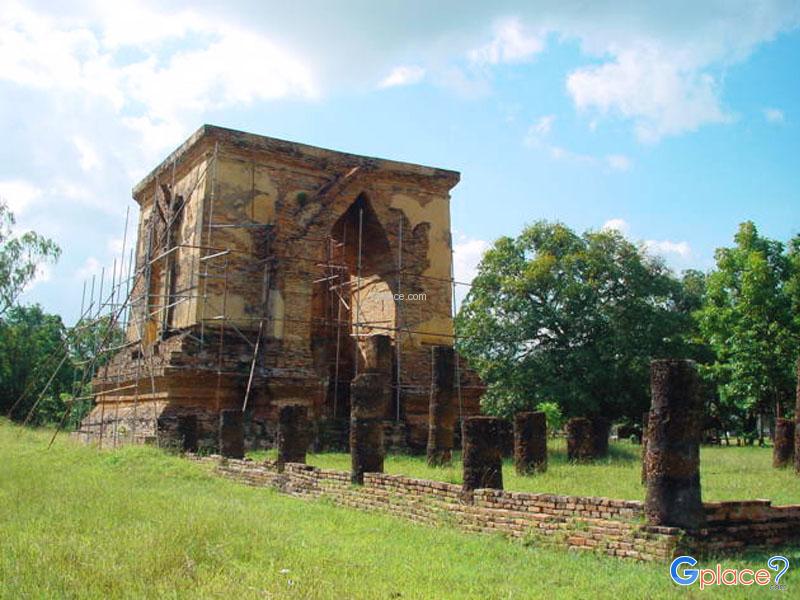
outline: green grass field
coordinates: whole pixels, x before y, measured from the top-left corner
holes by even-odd
[[[592,464],[578,465],[569,463],[566,458],[565,440],[558,438],[549,441],[549,465],[547,473],[524,477],[515,474],[511,460],[506,460],[503,468],[504,487],[511,491],[541,492],[574,495],[597,496],[631,500],[643,500],[645,491],[640,482],[640,457],[641,447],[625,441],[610,444],[610,457]],[[771,499],[774,504],[800,504],[800,482],[791,469],[774,470],[771,466],[771,448],[714,446],[701,448],[701,482],[703,497],[706,501],[736,500],[760,498]],[[385,462],[385,470],[389,473],[461,484],[461,468],[460,457],[456,455],[452,466],[447,468],[429,468],[422,456],[388,455]],[[326,453],[308,455],[307,463],[324,468],[350,471],[350,455],[346,453]],[[275,457],[274,451],[249,453],[252,458]]]
[[[800,586],[796,565],[800,564],[800,547],[787,551],[793,566],[782,581],[789,589],[781,595],[762,588],[680,589],[670,582],[665,564],[642,564],[594,555],[526,546],[500,537],[467,534],[446,527],[434,528],[411,524],[392,517],[358,512],[322,502],[289,498],[267,489],[251,488],[213,476],[206,465],[193,463],[152,448],[132,447],[103,452],[60,438],[50,451],[45,450],[49,432],[20,429],[0,420],[0,598],[430,598],[620,598],[791,597]],[[595,494],[615,480],[615,474],[635,470],[634,463],[625,468],[613,465],[599,483],[594,471],[575,469],[574,490]],[[753,554],[737,559],[723,559],[725,567],[763,567],[769,554]],[[764,486],[742,491],[743,496],[764,496]],[[731,456],[749,456],[756,451],[731,449]],[[624,475],[617,497],[630,488]],[[406,465],[421,469],[419,461],[408,459]],[[553,477],[559,471],[554,458]]]

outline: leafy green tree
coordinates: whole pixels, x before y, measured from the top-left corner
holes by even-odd
[[[756,415],[775,412],[779,416],[792,394],[794,383],[794,362],[796,358],[800,331],[796,310],[798,306],[797,287],[798,269],[797,240],[793,240],[789,254],[781,242],[760,236],[755,225],[748,221],[740,225],[732,247],[718,249],[716,253],[716,269],[708,276],[705,300],[697,315],[700,331],[715,356],[708,369],[710,379],[719,386],[720,412],[729,419],[742,434],[754,437]]]
[[[70,405],[74,403],[66,423],[67,427],[75,426],[92,407],[90,396],[92,378],[111,356],[106,350],[122,343],[123,335],[121,328],[108,316],[84,320],[69,329],[64,326],[59,316],[44,313],[38,305],[12,307],[5,320],[0,320],[0,411],[7,414],[13,406],[10,417],[37,425],[59,423]]]
[[[74,373],[72,362],[67,360],[56,370],[61,358],[66,353],[68,331],[59,316],[45,313],[40,306],[13,306],[0,322],[0,409],[5,415],[14,405],[13,418],[23,421],[35,406],[30,422],[37,424],[51,422],[60,409],[53,408],[53,404],[60,404],[60,395],[71,391]],[[38,409],[48,407],[50,411]]]
[[[33,280],[40,265],[49,262],[55,262],[61,253],[59,247],[51,240],[31,231],[18,235],[14,233],[15,218],[5,202],[0,198],[0,319],[16,303],[17,299],[27,285]]]
[[[649,361],[656,357],[685,356],[690,350],[684,336],[691,330],[690,304],[694,302],[661,261],[651,257],[616,231],[587,232],[579,236],[562,224],[539,221],[525,228],[518,238],[501,237],[486,253],[456,320],[459,348],[489,386],[483,402],[486,412],[507,416],[546,401],[557,401],[565,416],[594,416],[639,418],[648,405]]]

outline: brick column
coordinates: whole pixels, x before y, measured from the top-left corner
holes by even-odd
[[[219,440],[219,448],[221,456],[232,458],[244,458],[244,438],[243,415],[242,411],[238,409],[226,409],[220,411]]]
[[[462,421],[463,473],[463,491],[469,491],[481,488],[503,489],[502,472],[502,459],[500,446],[501,440],[501,420],[495,417],[481,416],[467,417]]]
[[[521,475],[525,475],[536,472],[544,472],[547,468],[547,435],[546,416],[544,412],[521,412],[516,415],[514,421],[514,455],[516,472]]]
[[[359,344],[363,359],[363,364],[361,365],[360,372],[381,373],[391,377],[393,365],[392,338],[387,335],[372,335],[360,340]]]
[[[699,464],[699,447],[702,433],[703,413],[702,399],[699,393],[699,382],[694,362],[689,360],[666,359],[651,361],[651,409],[649,415],[649,435],[646,459],[647,485],[645,512],[648,522],[653,525],[675,526],[691,530],[701,528],[706,521],[701,496]]]
[[[364,472],[383,472],[383,466],[385,453],[384,444],[383,418],[391,391],[389,377],[380,373],[362,373],[351,381],[351,418],[350,427],[351,477],[353,483],[362,484]]]
[[[177,418],[177,431],[181,448],[185,452],[196,452],[198,448],[198,438],[197,415],[192,414],[188,415],[179,415]]]
[[[307,450],[309,442],[309,430],[307,416],[307,406],[293,404],[280,407],[278,415],[277,440],[277,448],[278,452],[277,463],[278,471],[282,472],[286,463],[305,463]]]
[[[568,460],[573,461],[580,462],[591,460],[594,454],[594,448],[592,434],[592,424],[589,419],[581,417],[575,417],[568,420],[566,427],[567,445],[567,452]]]
[[[391,337],[385,335],[373,335],[358,341],[363,358],[362,372],[351,381],[351,414],[349,439],[351,454],[351,479],[353,483],[362,484],[364,472],[383,472],[385,451],[383,421],[389,406],[391,393],[392,355]]]
[[[427,450],[427,463],[431,466],[440,466],[450,464],[454,442],[454,431],[456,416],[456,410],[454,398],[454,351],[452,347],[446,346],[432,346],[431,351],[432,375],[429,408],[429,420]]]

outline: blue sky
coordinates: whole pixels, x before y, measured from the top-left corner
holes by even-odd
[[[22,299],[75,319],[83,282],[119,255],[126,208],[134,209],[129,192],[138,179],[202,123],[212,123],[325,147],[455,169],[463,174],[452,200],[457,279],[469,280],[482,251],[500,235],[515,235],[527,221],[555,218],[578,230],[617,227],[677,269],[713,267],[713,249],[729,243],[738,223],[751,218],[765,234],[786,241],[800,229],[800,3],[765,0],[705,2],[365,2],[230,2],[135,2],[21,3],[11,0],[0,6],[0,127],[3,134],[0,193],[17,214],[19,229],[33,228],[54,238],[64,250],[59,264],[44,270]]]

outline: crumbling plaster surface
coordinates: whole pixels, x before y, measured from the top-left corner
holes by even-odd
[[[333,227],[361,197],[383,240],[380,248],[369,240],[366,260],[371,266],[361,282],[361,307],[375,319],[388,321],[388,331],[375,327],[345,333],[389,334],[402,356],[401,374],[403,418],[417,446],[425,446],[430,381],[430,344],[453,345],[449,191],[460,179],[455,172],[337,152],[205,125],[134,188],[134,198],[141,206],[136,257],[138,271],[148,258],[163,253],[167,245],[147,244],[149,223],[156,223],[166,197],[183,197],[183,207],[172,238],[174,261],[155,261],[150,278],[150,310],[155,313],[142,328],[133,320],[127,334],[133,348],[145,328],[143,358],[128,348],[115,357],[94,383],[103,392],[93,415],[103,421],[114,404],[144,401],[149,395],[145,385],[137,385],[135,392],[114,392],[137,378],[147,381],[151,374],[150,363],[154,357],[160,365],[153,377],[160,398],[174,405],[214,412],[241,404],[254,350],[242,337],[254,340],[263,319],[264,335],[249,405],[256,424],[276,419],[277,407],[293,402],[307,405],[312,420],[324,415],[331,374],[320,368],[320,359],[331,361],[333,339],[321,355],[315,348],[315,301]],[[473,414],[478,410],[478,391],[464,391],[463,410]],[[424,299],[386,304],[399,289],[402,293],[424,295]],[[163,300],[173,294],[187,295],[165,317]],[[144,297],[145,278],[140,278],[132,297]],[[133,307],[134,317],[144,312],[144,299]],[[461,380],[476,383],[464,367]],[[402,253],[402,274],[397,272],[398,254]],[[351,285],[355,269],[351,255]]]

